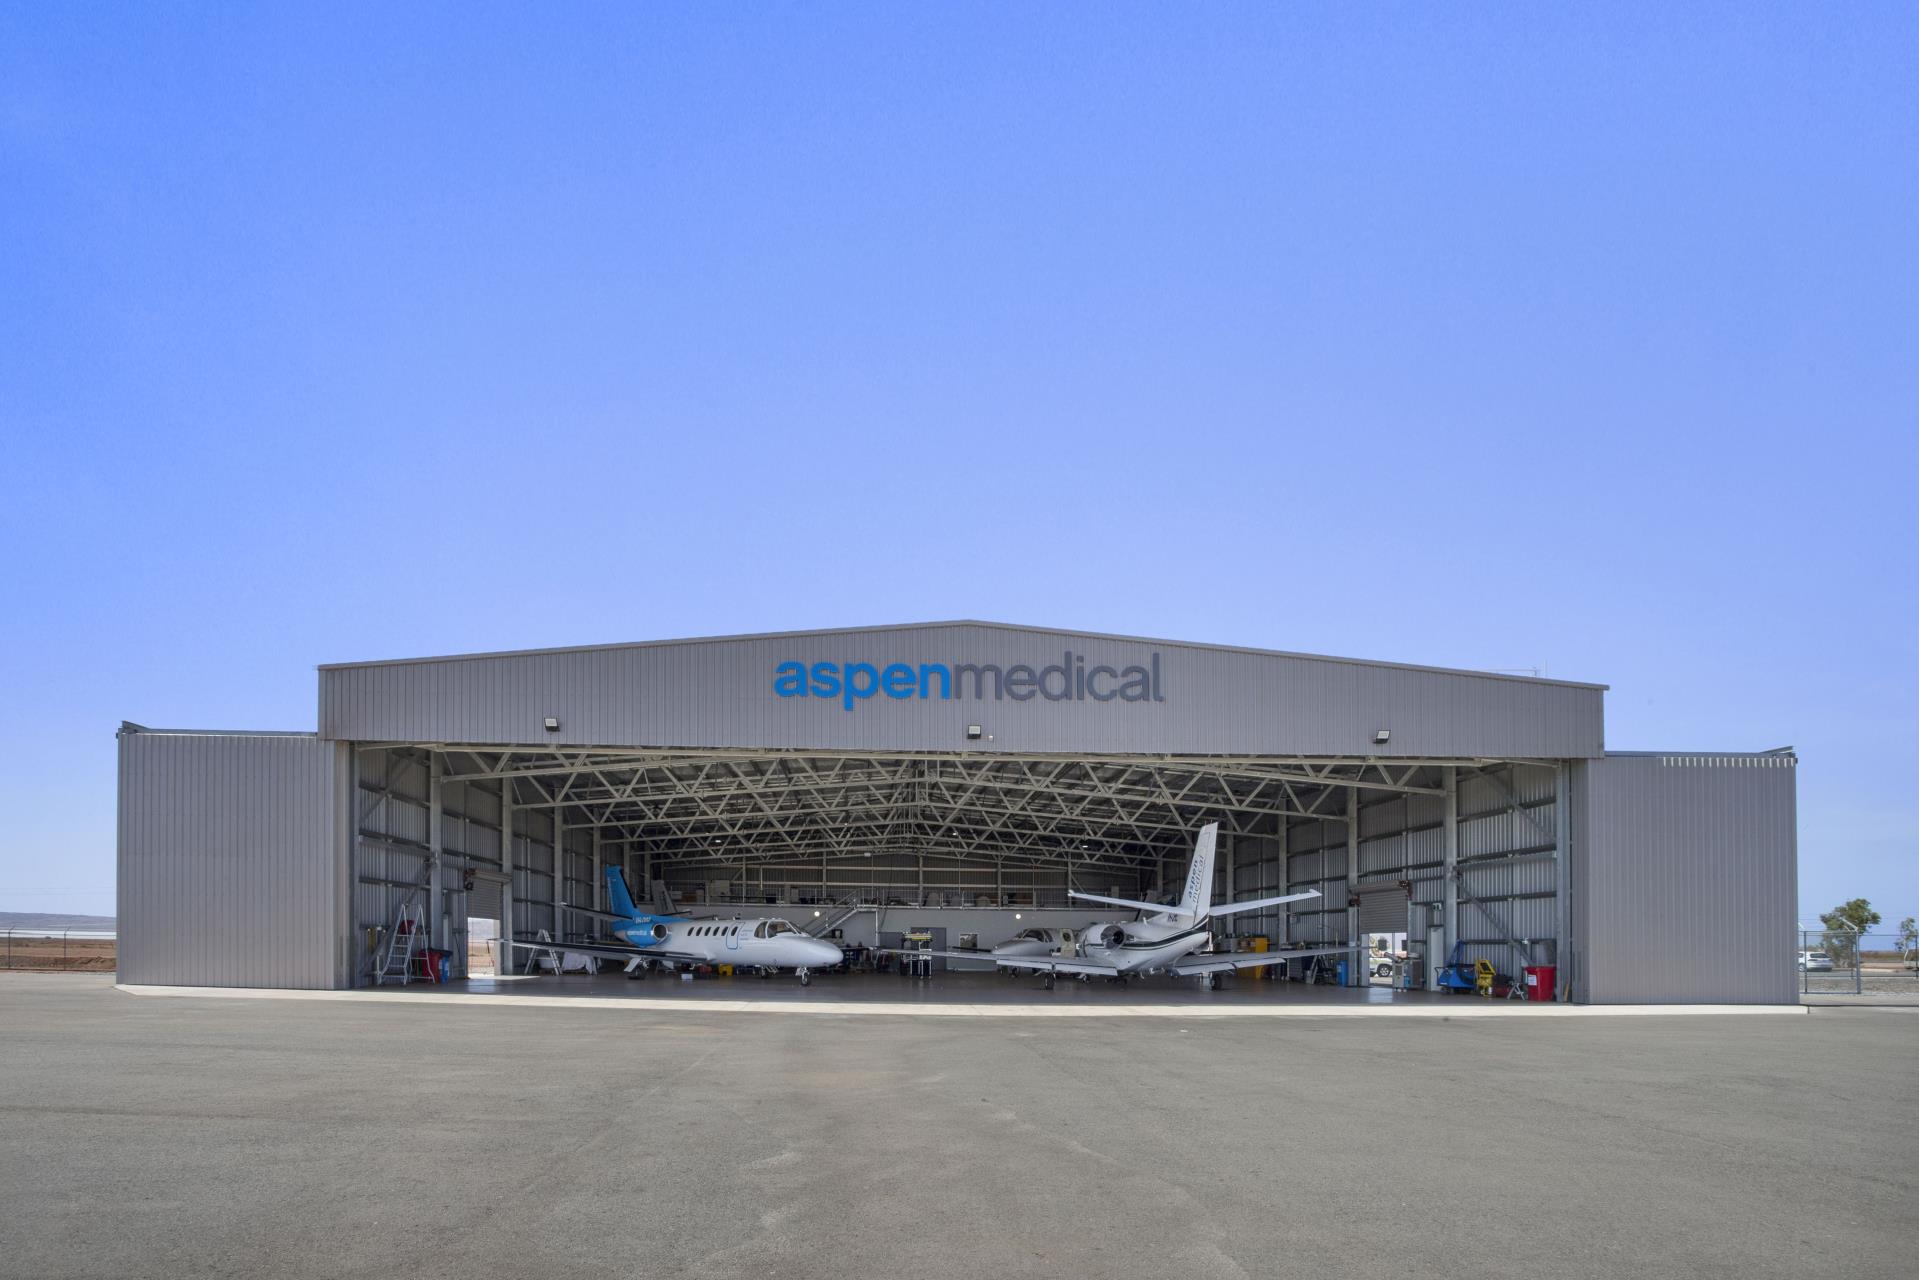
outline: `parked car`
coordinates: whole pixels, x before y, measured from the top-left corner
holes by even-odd
[[[1798,968],[1802,972],[1832,972],[1835,966],[1829,954],[1822,951],[1802,951],[1799,956]]]

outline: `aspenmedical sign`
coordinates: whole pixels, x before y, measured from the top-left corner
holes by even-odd
[[[818,698],[838,700],[846,711],[877,695],[896,700],[1010,700],[1163,702],[1160,653],[1154,652],[1145,665],[1087,665],[1087,658],[1068,650],[1060,663],[1046,666],[930,663],[853,663],[782,661],[773,668],[773,691],[782,698]]]

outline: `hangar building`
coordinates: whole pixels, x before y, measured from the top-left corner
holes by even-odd
[[[774,902],[792,919],[875,932],[931,917],[989,947],[1022,919],[1068,919],[1066,890],[1145,898],[1172,892],[1202,823],[1221,823],[1217,901],[1315,890],[1321,898],[1232,924],[1277,946],[1385,937],[1415,958],[1406,971],[1423,984],[1454,949],[1516,975],[1524,965],[1555,965],[1560,996],[1577,1001],[1789,1003],[1798,999],[1790,939],[1796,900],[1795,758],[1791,751],[1618,753],[1605,750],[1604,685],[987,623],[951,622],[323,665],[316,733],[197,732],[123,726],[119,736],[118,879],[122,983],[344,989],[373,980],[375,932],[413,908],[460,968],[470,928],[522,937],[591,935],[604,900],[601,866],[620,865],[636,887],[659,882],[696,913]]]

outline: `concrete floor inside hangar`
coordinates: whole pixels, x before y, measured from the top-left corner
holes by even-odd
[[[1478,999],[1423,992],[1396,992],[1386,987],[1362,988],[1226,977],[1218,990],[1206,990],[1198,978],[1147,977],[1130,979],[1124,986],[1097,977],[1086,982],[1061,974],[1053,991],[1045,990],[1038,975],[1009,976],[998,972],[945,971],[926,978],[906,978],[893,973],[816,974],[804,988],[790,972],[763,979],[755,974],[695,977],[691,980],[657,974],[636,981],[611,968],[597,975],[578,973],[467,979],[429,988],[415,981],[407,989],[486,994],[747,1000],[777,1002],[886,1002],[986,1004],[1140,1005],[1242,1005],[1254,1003],[1389,1004],[1399,1001],[1436,1002]]]

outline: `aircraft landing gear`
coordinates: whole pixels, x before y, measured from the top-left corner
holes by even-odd
[[[1211,991],[1219,989],[1220,983],[1219,975],[1216,973],[1209,973],[1204,976],[1204,985],[1207,990]]]
[[[810,986],[811,979],[809,970],[803,966],[795,970],[799,982],[802,987]]]
[[[650,962],[642,960],[636,962],[634,966],[627,971],[626,975],[629,980],[643,980],[648,977],[648,972],[650,968]]]
[[[1048,972],[1043,975],[1043,988],[1050,991],[1054,989],[1056,980],[1055,976],[1052,972]]]

